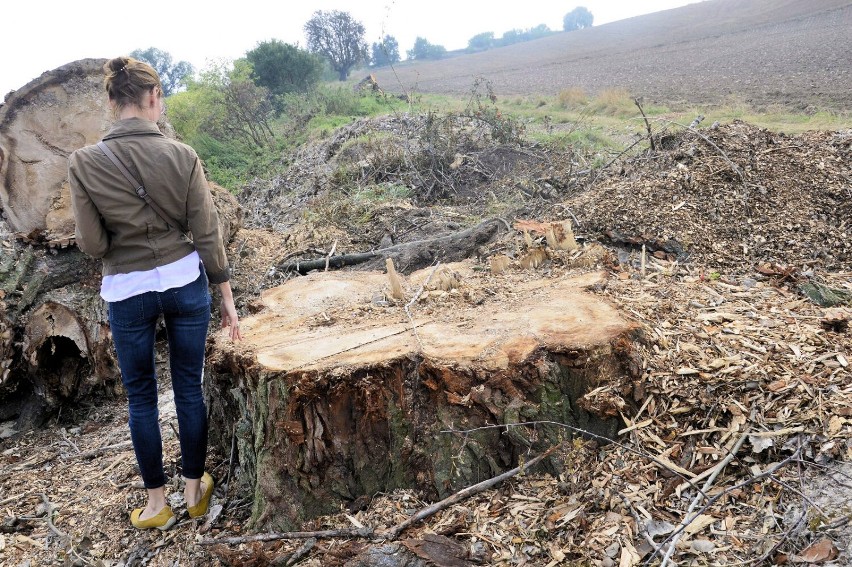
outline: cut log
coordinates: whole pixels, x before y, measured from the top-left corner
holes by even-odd
[[[64,239],[74,234],[73,214],[70,207],[70,192],[67,180],[68,155],[77,148],[97,142],[108,129],[111,115],[103,87],[103,59],[83,59],[47,72],[23,87],[9,94],[0,110],[0,203],[4,217],[13,231],[27,235],[39,234],[46,240]]]
[[[565,438],[572,431],[554,423],[612,439],[620,424],[610,409],[580,400],[592,388],[603,387],[615,400],[627,396],[641,369],[635,362],[636,324],[622,318],[614,307],[582,289],[605,281],[601,272],[560,279],[543,279],[515,269],[494,276],[469,262],[446,265],[458,283],[448,292],[431,282],[409,308],[382,300],[389,293],[387,275],[381,272],[315,273],[262,293],[263,311],[242,321],[243,342],[235,344],[217,336],[209,362],[207,386],[213,433],[226,451],[235,437],[243,479],[254,493],[254,523],[257,528],[291,529],[307,518],[337,511],[345,501],[400,487],[416,487],[437,498],[500,473]],[[425,269],[406,277],[407,298],[421,288],[434,270]],[[539,421],[537,426],[497,428],[487,426]],[[558,459],[549,458],[547,468],[559,467]],[[451,434],[449,430],[466,430],[468,434]]]

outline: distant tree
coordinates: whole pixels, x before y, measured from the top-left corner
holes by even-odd
[[[422,37],[417,37],[412,49],[407,51],[407,55],[409,59],[417,60],[436,59],[440,59],[445,55],[446,51],[444,46],[432,44]]]
[[[495,40],[493,32],[484,32],[471,37],[468,42],[468,50],[473,51],[487,50],[494,46]]]
[[[367,44],[364,40],[365,30],[363,24],[353,19],[349,13],[336,10],[326,11],[316,11],[304,26],[309,50],[326,58],[337,73],[340,81],[346,80],[351,70],[360,63],[366,61],[368,54]]]
[[[526,40],[531,40],[540,38],[549,35],[554,32],[545,24],[540,24],[532,28],[528,29],[525,33]]]
[[[372,65],[376,67],[396,63],[400,61],[399,49],[397,40],[392,35],[385,35],[381,42],[372,43],[371,49],[372,53],[371,58]]]
[[[591,27],[593,23],[593,14],[586,8],[581,6],[575,8],[564,16],[563,21],[563,27],[564,31],[572,31],[581,29]]]
[[[306,92],[313,88],[319,81],[323,67],[323,62],[321,58],[297,47],[278,40],[271,40],[258,43],[256,47],[246,53],[246,58],[252,67],[252,80],[259,86],[267,88],[274,95],[280,95],[293,92]]]
[[[526,40],[524,31],[520,29],[513,29],[505,32],[499,40],[497,40],[497,43],[502,46],[510,45],[516,43]]]
[[[152,66],[157,72],[160,78],[165,97],[178,91],[180,87],[186,85],[186,79],[193,74],[194,70],[193,66],[184,60],[176,63],[172,63],[172,56],[167,52],[154,47],[143,50],[137,49],[130,53],[130,56],[138,60],[146,62]]]

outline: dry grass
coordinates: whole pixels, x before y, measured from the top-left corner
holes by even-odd
[[[585,90],[580,87],[570,87],[559,92],[557,96],[557,104],[560,108],[567,109],[576,109],[581,108],[587,105],[589,101],[589,98]]]
[[[636,113],[636,107],[629,93],[623,89],[617,88],[615,89],[605,89],[599,92],[590,104],[590,108],[597,113],[611,116],[622,117],[631,116]]]

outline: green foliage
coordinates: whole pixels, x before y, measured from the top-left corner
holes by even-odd
[[[364,40],[365,29],[363,24],[353,19],[350,13],[336,10],[327,11],[317,10],[304,26],[309,50],[324,57],[338,74],[339,80],[344,81],[355,66],[367,60],[368,54],[367,45]]]
[[[202,72],[199,79],[189,83],[187,90],[169,98],[169,119],[181,138],[195,149],[204,162],[212,180],[230,189],[235,189],[247,179],[265,169],[277,156],[281,143],[273,130],[273,114],[268,90],[255,84],[251,79],[252,69],[247,60],[237,60],[232,68],[222,63],[214,65]]]
[[[432,44],[422,37],[417,36],[413,48],[407,51],[408,58],[414,60],[419,60],[440,59],[447,53],[444,46]]]
[[[179,90],[181,86],[185,86],[187,79],[193,74],[194,70],[192,65],[186,61],[172,62],[172,56],[167,52],[153,47],[144,50],[138,49],[130,53],[130,56],[138,60],[143,61],[151,65],[159,75],[165,97],[173,94]]]
[[[563,19],[563,27],[564,31],[573,31],[585,28],[592,27],[594,16],[586,7],[579,6],[566,14]]]
[[[385,35],[382,41],[378,43],[373,43],[371,49],[372,53],[371,58],[371,66],[378,67],[396,63],[400,61],[399,49],[397,40],[392,35]]]
[[[478,51],[490,49],[495,43],[494,32],[484,32],[471,37],[468,42],[468,51]]]
[[[278,40],[272,40],[258,43],[256,47],[246,53],[246,58],[252,67],[252,79],[257,85],[268,89],[271,94],[276,96],[294,92],[306,92],[312,88],[318,83],[323,67],[323,62],[318,56]]]

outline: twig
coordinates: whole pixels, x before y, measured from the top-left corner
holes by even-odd
[[[635,104],[638,108],[640,112],[645,123],[651,150],[656,151],[655,143],[653,138],[652,133],[651,127],[647,117],[644,112],[638,99],[639,98],[634,98],[633,100]]]
[[[735,457],[748,435],[751,427],[747,427],[738,440],[732,449],[722,461],[714,467],[713,472],[708,478],[703,487],[702,492],[698,494],[694,497],[680,526],[675,535],[671,536],[669,546],[661,562],[660,567],[665,567],[668,563],[675,550],[677,544],[683,535],[685,529],[698,515],[690,516],[700,500],[710,489],[718,476],[722,471]],[[654,555],[659,551],[655,550]]]
[[[56,527],[53,522],[52,517],[53,514],[56,509],[50,501],[45,493],[41,493],[41,496],[44,502],[46,509],[46,519],[48,526],[52,532],[61,538],[67,538],[67,535]]]
[[[645,139],[641,137],[637,140],[631,144],[622,151],[606,164],[602,167],[598,169],[596,174],[589,185],[594,185],[601,173],[605,170],[642,141]]]
[[[630,510],[636,524],[638,532],[642,535],[654,550],[658,552],[658,546],[648,532],[644,522],[640,518],[638,513],[633,505],[631,500],[625,495],[619,492],[618,495]]]
[[[71,456],[63,457],[64,460],[77,459],[83,459],[92,458],[111,451],[124,449],[132,447],[132,441],[129,440],[118,443],[94,449],[82,452]]]
[[[730,567],[745,565],[764,564],[781,546],[784,542],[788,540],[791,534],[803,523],[807,516],[807,511],[805,511],[793,525],[785,531],[771,549],[758,558],[730,565]]]
[[[4,505],[8,503],[22,499],[33,493],[31,492],[26,492],[4,499],[5,500],[0,500],[0,506]]]
[[[64,427],[60,428],[60,432],[65,442],[69,445],[74,449],[76,453],[80,454],[80,450],[75,443],[68,438],[67,433]]]
[[[317,539],[315,538],[310,538],[301,546],[293,552],[277,558],[270,563],[271,566],[276,567],[280,566],[287,567],[291,567],[300,561],[303,557],[309,553],[312,548],[316,545]]]
[[[374,533],[372,528],[367,527],[355,529],[354,528],[305,532],[271,532],[263,534],[258,534],[246,536],[237,536],[221,538],[211,538],[203,539],[197,543],[200,545],[210,545],[221,544],[232,545],[251,542],[264,542],[288,539],[333,538],[368,538],[373,537]]]
[[[516,475],[533,466],[556,451],[563,443],[559,443],[550,448],[540,455],[513,469],[502,474],[466,488],[441,501],[420,510],[416,514],[380,535],[384,540],[394,540],[407,528],[449,506],[487,489],[503,481]]]

